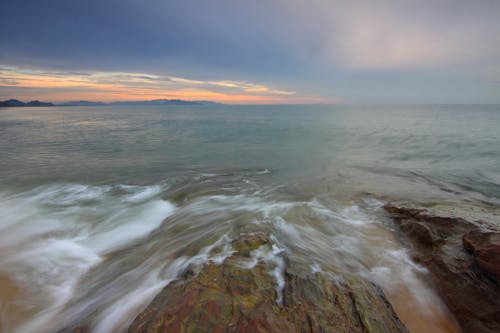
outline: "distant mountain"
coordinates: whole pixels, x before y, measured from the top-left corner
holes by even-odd
[[[63,103],[57,105],[66,106],[102,106],[107,104],[102,102],[87,101],[81,100],[83,101],[72,101]]]
[[[23,106],[26,104],[18,100],[12,99],[10,99],[5,101],[0,101],[0,106],[6,107],[19,106]]]
[[[31,101],[27,103],[26,102],[26,106],[32,106],[36,107],[43,106],[54,106],[54,104],[50,102],[43,102],[36,100],[32,101]]]
[[[167,99],[155,99],[157,100],[141,101],[132,101],[112,102],[107,104],[112,105],[124,105],[122,106],[132,105],[136,106],[141,105],[178,105],[176,106],[185,105],[189,106],[198,105],[216,105],[220,103],[208,101],[188,101],[176,99],[169,100]]]
[[[127,106],[146,106],[150,105],[163,106],[167,106],[171,105],[176,106],[188,106],[211,105],[219,105],[220,103],[213,102],[209,101],[188,101],[177,99],[154,99],[156,100],[136,101],[121,101],[105,103],[103,102],[87,101],[83,100],[79,101],[72,101],[61,103],[55,104],[58,106],[104,106],[108,105]],[[15,99],[11,99],[4,101],[0,101],[0,107],[30,106],[36,107],[39,106],[54,106],[54,104],[46,102],[41,102],[37,100],[26,103],[20,101]]]
[[[215,105],[219,103],[207,101],[188,101],[176,99],[168,100],[170,99],[154,99],[156,100],[134,101],[122,101],[103,103],[105,102],[81,101],[74,101],[63,103],[57,105],[66,106],[103,106],[107,105],[114,106],[147,106],[151,105],[158,106],[163,106],[174,105],[178,106],[209,105]]]
[[[24,106],[33,107],[50,106],[54,106],[54,104],[49,102],[41,102],[37,100],[31,101],[27,103],[14,99],[10,99],[5,101],[0,101],[0,107],[19,107]]]

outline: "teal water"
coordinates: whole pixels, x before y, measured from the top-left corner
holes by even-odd
[[[201,173],[219,173],[267,170],[273,171],[273,177],[289,182],[294,178],[311,179],[329,178],[359,170],[374,177],[385,175],[411,178],[415,181],[433,183],[462,192],[476,192],[494,200],[500,198],[500,106],[469,105],[465,106],[234,106],[162,108],[158,107],[40,108],[0,109],[0,186],[15,187],[22,185],[31,186],[53,182],[115,183],[154,182],[173,176]]]
[[[425,270],[411,261],[406,252],[389,234],[390,223],[380,208],[385,201],[401,199],[430,202],[476,203],[495,208],[500,207],[500,106],[363,106],[322,105],[312,106],[104,107],[0,108],[0,285],[4,285],[0,299],[0,322],[5,332],[50,332],[84,322],[95,332],[121,332],[161,289],[175,279],[190,265],[222,261],[231,254],[231,240],[243,232],[264,231],[272,236],[275,248],[254,258],[268,266],[276,280],[278,301],[283,282],[280,277],[284,255],[292,259],[295,269],[302,271],[320,271],[334,279],[344,274],[355,274],[381,285],[390,295],[392,288],[409,290],[412,305],[420,305],[419,315],[432,325],[435,314],[424,309],[431,307],[446,310],[424,280]]]

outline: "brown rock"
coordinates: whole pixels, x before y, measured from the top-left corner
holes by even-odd
[[[499,251],[497,233],[486,233],[476,230],[473,224],[460,218],[433,215],[425,210],[411,207],[389,205],[383,207],[389,213],[403,235],[402,240],[409,243],[415,260],[426,266],[432,274],[432,281],[441,296],[462,327],[465,332],[482,333],[500,332],[500,289],[498,284],[485,275],[483,271],[498,277]],[[474,253],[474,258],[464,250],[464,247]]]
[[[346,277],[340,282],[335,283],[319,273],[302,275],[293,272],[287,260],[283,258],[286,265],[284,276],[285,283],[282,302],[277,301],[276,280],[268,271],[273,268],[262,261],[250,269],[241,266],[242,260],[247,260],[252,251],[260,247],[270,247],[270,242],[264,234],[254,234],[241,237],[232,243],[236,253],[219,265],[212,263],[205,265],[198,275],[187,275],[186,279],[175,282],[166,287],[136,319],[130,327],[128,332],[288,332],[336,332],[340,333],[371,332],[408,332],[393,311],[380,289],[355,277]]]
[[[474,255],[474,257],[479,268],[485,273],[498,280],[500,279],[500,233],[496,232],[488,231],[477,228],[476,227],[463,236],[463,246]]]
[[[400,228],[411,238],[415,240],[420,243],[428,245],[432,245],[437,242],[439,238],[429,226],[421,222],[415,221],[414,222],[400,223]]]

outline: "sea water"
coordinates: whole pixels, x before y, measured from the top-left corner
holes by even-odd
[[[276,302],[282,301],[284,255],[303,273],[320,272],[334,281],[353,273],[381,286],[411,331],[454,331],[453,321],[442,302],[426,282],[427,270],[414,262],[392,233],[392,223],[381,207],[388,201],[443,202],[459,206],[465,202],[497,209],[500,205],[500,106],[470,105],[442,105],[360,106],[338,105],[253,106],[214,105],[175,107],[61,107],[0,109],[0,325],[3,332],[49,332],[84,323],[94,332],[122,332],[164,286],[177,279],[188,266],[200,266],[208,262],[220,263],[233,254],[231,241],[243,233],[261,231],[271,236],[272,249],[257,249],[241,267],[251,268],[259,262],[266,262],[276,283]]]

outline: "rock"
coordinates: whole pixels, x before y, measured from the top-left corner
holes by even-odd
[[[351,276],[344,277],[337,282],[328,279],[321,273],[307,274],[303,275],[294,272],[288,260],[282,255],[284,266],[282,273],[284,284],[281,303],[278,294],[276,276],[269,273],[276,268],[261,259],[255,266],[246,269],[242,264],[252,256],[252,251],[265,249],[271,250],[271,243],[265,234],[256,233],[241,236],[232,243],[235,253],[221,264],[210,263],[205,265],[198,274],[186,274],[184,279],[172,283],[161,291],[147,308],[137,316],[129,329],[130,333],[150,332],[326,332],[408,332],[399,320],[381,290],[374,285]]]
[[[483,273],[498,277],[499,250],[498,233],[480,231],[470,222],[459,217],[438,216],[423,209],[401,205],[397,206],[389,204],[383,207],[389,213],[402,235],[402,241],[408,244],[415,260],[429,268],[433,284],[465,332],[483,333],[490,332],[500,332],[500,289],[498,283]],[[467,252],[464,247],[472,252],[474,256]]]
[[[481,270],[495,279],[500,280],[500,233],[496,232],[493,232],[477,228],[476,227],[463,236],[463,247],[474,254],[473,255],[478,266]]]
[[[432,245],[440,239],[429,226],[423,223],[416,221],[412,222],[408,222],[400,224],[400,228],[411,238],[416,240],[417,242],[428,245]]]
[[[255,250],[261,246],[269,244],[269,241],[265,233],[260,232],[256,232],[244,235],[240,237],[232,242],[232,247],[237,251],[240,256],[248,257],[250,254],[250,252]]]

